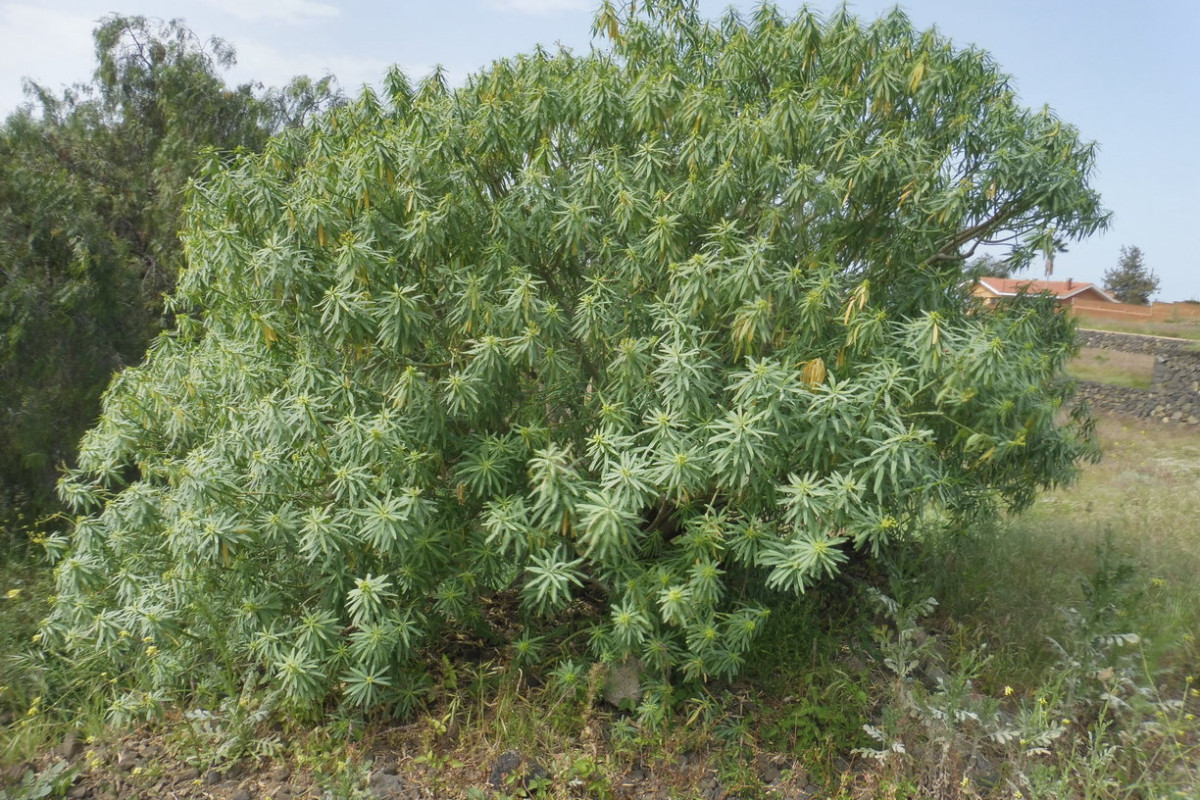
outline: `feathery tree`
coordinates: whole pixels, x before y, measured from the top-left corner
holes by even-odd
[[[637,659],[666,680],[733,676],[765,619],[764,591],[805,592],[839,571],[853,551],[876,555],[912,532],[931,506],[958,517],[1029,504],[1038,488],[1065,480],[1088,447],[1086,420],[1057,424],[1069,391],[1058,377],[1074,346],[1070,321],[1041,302],[974,314],[960,284],[964,253],[981,241],[1008,240],[1013,264],[1026,264],[1055,237],[1086,237],[1107,219],[1088,183],[1094,149],[1048,111],[1025,111],[988,55],[915,30],[899,11],[865,25],[843,9],[824,22],[808,10],[789,20],[765,4],[749,19],[703,23],[691,3],[659,0],[622,15],[606,2],[595,19],[612,52],[537,52],[497,62],[451,91],[438,73],[415,87],[393,70],[382,99],[371,93],[225,168],[218,163],[194,189],[186,238],[189,262],[172,303],[179,328],[158,338],[144,364],[119,375],[60,495],[80,516],[57,570],[59,590],[43,639],[49,647],[100,654],[159,692],[256,670],[272,675],[293,709],[317,709],[331,699],[355,706],[405,706],[422,683],[421,651],[449,628],[487,631],[481,600],[509,590],[529,624],[561,614],[581,591],[608,604],[590,639],[597,660]],[[119,696],[118,709],[137,707],[142,694]]]
[[[1009,264],[989,253],[984,253],[964,263],[963,272],[966,278],[973,282],[985,277],[1007,278],[1012,276],[1012,269]]]
[[[58,465],[73,458],[78,440],[99,414],[99,398],[115,370],[140,361],[149,342],[162,326],[163,294],[171,290],[184,259],[179,235],[186,185],[202,161],[202,150],[261,149],[271,133],[339,100],[330,80],[298,79],[285,88],[262,91],[250,84],[228,88],[219,73],[234,62],[233,49],[220,40],[202,41],[181,23],[113,15],[105,18],[94,33],[97,62],[96,79],[57,96],[35,83],[27,87],[34,103],[7,118],[0,132],[0,306],[0,505],[12,503],[45,511],[51,504]]]
[[[1159,289],[1159,280],[1156,274],[1145,265],[1142,251],[1136,246],[1121,246],[1120,258],[1117,266],[1105,272],[1104,279],[1104,288],[1121,303],[1145,305],[1150,303],[1150,298]]]

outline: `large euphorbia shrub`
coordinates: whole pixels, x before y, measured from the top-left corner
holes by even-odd
[[[590,642],[598,660],[636,659],[670,680],[734,675],[762,624],[764,591],[805,592],[837,572],[852,550],[875,555],[906,535],[932,506],[951,516],[1028,503],[1037,489],[1068,477],[1087,440],[1063,418],[1062,364],[1072,351],[1071,326],[1041,302],[983,313],[970,307],[961,284],[961,259],[981,241],[1006,240],[1016,263],[1105,224],[1097,197],[1086,185],[1093,149],[1048,111],[1025,111],[987,55],[914,30],[899,12],[865,25],[842,10],[825,22],[807,11],[791,20],[764,6],[748,21],[701,22],[689,3],[656,1],[622,17],[606,4],[596,19],[611,51],[536,53],[498,62],[451,90],[436,75],[413,89],[394,72],[381,99],[374,92],[228,167],[216,163],[194,189],[186,241],[189,265],[172,302],[178,329],[159,338],[144,364],[119,375],[60,495],[80,513],[58,571],[59,593],[43,638],[55,650],[96,652],[147,688],[187,687],[216,673],[270,675],[297,709],[336,701],[373,707],[409,698],[426,650],[448,628],[485,628],[484,601],[508,589],[531,625],[564,609],[580,591],[608,603]]]

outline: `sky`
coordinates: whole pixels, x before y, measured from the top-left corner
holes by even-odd
[[[900,3],[919,29],[935,26],[958,45],[975,45],[990,51],[1012,80],[1023,102],[1034,109],[1048,104],[1086,138],[1100,143],[1094,185],[1115,217],[1110,230],[1072,246],[1055,260],[1054,278],[1101,283],[1106,270],[1116,267],[1122,246],[1137,246],[1160,281],[1158,301],[1200,300],[1200,255],[1190,226],[1200,227],[1200,53],[1200,3],[1195,0],[991,0],[908,0]],[[281,85],[297,74],[335,75],[347,91],[379,81],[390,64],[398,64],[414,79],[440,63],[453,84],[498,58],[560,43],[580,52],[588,49],[595,0],[176,0],[0,0],[0,114],[6,114],[23,101],[22,80],[28,78],[55,89],[90,78],[95,62],[90,32],[100,18],[112,12],[182,20],[202,38],[217,35],[235,46],[239,61],[226,80]],[[895,0],[858,0],[849,4],[860,17],[873,18],[896,6]],[[755,2],[699,0],[704,15],[716,18],[730,5],[749,12]],[[837,0],[811,0],[807,5],[823,13],[834,8]],[[802,4],[797,0],[778,0],[781,10],[790,15]],[[1036,266],[1026,276],[1043,277]]]

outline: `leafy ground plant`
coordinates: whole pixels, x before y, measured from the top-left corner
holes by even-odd
[[[1200,591],[1192,577],[1200,568],[1195,529],[1200,438],[1184,430],[1106,415],[1097,425],[1105,460],[1085,468],[1079,484],[1042,496],[1029,513],[991,527],[927,529],[922,547],[892,549],[889,569],[872,570],[856,563],[832,591],[767,601],[772,612],[742,675],[732,683],[677,689],[665,705],[661,689],[631,713],[603,704],[604,671],[587,665],[585,638],[546,641],[548,668],[519,663],[517,647],[503,645],[437,663],[425,706],[409,723],[331,713],[321,725],[271,719],[269,692],[254,689],[202,712],[166,707],[160,729],[96,728],[60,778],[77,773],[78,788],[116,787],[119,796],[164,796],[159,780],[178,798],[231,797],[239,788],[270,797],[286,784],[292,796],[351,797],[400,785],[443,798],[490,796],[488,778],[501,755],[515,750],[545,768],[550,780],[534,782],[542,796],[575,800],[623,795],[778,797],[1082,798],[1105,800],[1194,797],[1200,782],[1200,697],[1194,672],[1200,628]],[[65,730],[59,705],[48,702],[27,724],[3,730],[10,749],[31,747],[31,734]],[[4,786],[12,794],[24,779],[39,792],[52,784],[39,776],[64,759],[55,751],[33,759],[26,748]],[[122,773],[121,751],[158,755]],[[50,590],[25,584],[22,598]],[[235,777],[205,783],[211,772]],[[519,793],[517,777],[501,791]]]
[[[170,305],[178,328],[158,338],[144,364],[119,374],[60,494],[78,516],[68,541],[57,542],[57,596],[42,641],[64,659],[92,653],[115,676],[114,707],[152,712],[166,692],[236,696],[244,681],[266,675],[281,688],[280,710],[316,717],[335,705],[404,715],[428,687],[427,655],[459,635],[490,645],[519,631],[530,661],[542,628],[570,625],[580,602],[590,607],[588,659],[637,666],[663,689],[737,675],[767,619],[767,593],[800,593],[912,536],[931,507],[956,520],[1029,505],[1039,489],[1069,479],[1090,448],[1086,418],[1059,419],[1070,387],[1059,379],[1074,346],[1070,319],[1037,302],[976,314],[961,290],[961,259],[982,240],[1008,240],[1014,265],[1106,224],[1088,181],[1094,148],[1049,111],[1026,111],[988,55],[915,29],[899,11],[865,24],[843,9],[824,20],[806,10],[790,20],[764,4],[748,19],[701,20],[693,3],[663,1],[599,9],[595,28],[612,46],[580,56],[542,51],[497,62],[451,91],[438,72],[415,88],[393,70],[381,98],[372,92],[230,165],[218,158],[192,191],[186,240],[189,262]]]

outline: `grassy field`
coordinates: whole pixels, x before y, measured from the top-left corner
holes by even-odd
[[[1200,340],[1200,318],[1181,318],[1158,321],[1115,320],[1081,314],[1078,316],[1080,327],[1098,330]]]
[[[57,796],[75,784],[75,796],[211,798],[645,798],[1066,798],[1082,800],[1139,800],[1200,797],[1200,692],[1196,686],[1200,630],[1200,433],[1105,415],[1098,420],[1104,459],[1085,468],[1078,483],[1043,495],[1028,513],[960,530],[934,524],[881,571],[861,564],[849,580],[778,604],[754,660],[736,683],[701,687],[649,687],[637,708],[622,711],[603,703],[604,669],[587,667],[576,641],[552,646],[554,669],[523,667],[504,650],[439,661],[426,708],[409,721],[331,716],[316,729],[270,715],[269,681],[256,693],[187,714],[171,710],[150,726],[109,728],[102,708],[72,717],[50,694],[52,673],[18,674],[30,664],[12,656],[31,637],[47,582],[40,572],[11,564],[0,570],[0,642],[4,648],[0,763],[8,767],[5,799]],[[58,744],[70,731],[79,731],[75,747]]]
[[[1069,364],[1068,373],[1076,379],[1141,389],[1151,389],[1153,376],[1154,356],[1091,348],[1082,348],[1078,354]]]

